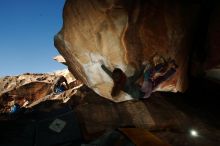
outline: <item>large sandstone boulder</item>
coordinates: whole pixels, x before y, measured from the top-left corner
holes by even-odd
[[[114,101],[118,102],[131,99],[131,97],[125,93],[121,93],[118,97],[112,98],[110,94],[113,83],[110,77],[101,69],[99,60],[103,60],[106,66],[112,70],[116,67],[121,68],[129,76],[133,74],[135,70],[140,69],[141,63],[145,60],[149,60],[153,54],[158,53],[166,58],[170,57],[174,58],[179,66],[177,73],[173,77],[162,84],[157,90],[164,91],[185,91],[187,80],[186,76],[188,57],[188,51],[190,44],[190,33],[193,27],[194,22],[193,20],[197,15],[199,6],[197,4],[183,1],[174,1],[152,0],[149,1],[141,0],[67,0],[63,12],[63,26],[60,32],[55,37],[55,45],[59,52],[65,59],[69,69],[73,74],[74,76],[82,81],[100,95]]]

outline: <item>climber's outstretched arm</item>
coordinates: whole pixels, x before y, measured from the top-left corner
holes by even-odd
[[[101,67],[112,79],[112,72],[103,64],[102,63]]]

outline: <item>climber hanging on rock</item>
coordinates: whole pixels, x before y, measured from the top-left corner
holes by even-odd
[[[176,64],[174,60],[170,60],[168,61],[163,63],[159,63],[153,67],[148,60],[143,62],[140,70],[135,72],[133,76],[127,77],[123,71],[119,68],[115,68],[112,73],[104,64],[103,61],[100,61],[102,69],[113,79],[113,83],[114,83],[111,93],[112,97],[118,96],[121,90],[127,93],[132,96],[132,97],[137,99],[144,98],[148,98],[156,87],[161,83],[166,80],[176,72],[177,65]],[[137,84],[136,81],[142,76],[144,76],[144,81],[142,85]]]
[[[151,94],[156,88],[160,84],[168,79],[175,73],[178,66],[175,62],[175,60],[169,59],[167,60],[169,61],[164,61],[163,63],[159,63],[154,66],[149,63],[146,66],[144,72],[144,80],[141,87],[141,91],[145,93],[145,96],[144,94],[143,98],[147,98],[150,97]]]

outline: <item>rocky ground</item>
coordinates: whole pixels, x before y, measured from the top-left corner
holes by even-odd
[[[201,107],[203,98],[201,96],[200,101],[196,99],[198,104],[195,106],[188,100],[190,96],[197,95],[197,90],[193,90],[194,95],[190,92],[186,94],[174,93],[169,93],[155,92],[149,99],[141,100],[132,100],[119,103],[115,103],[98,95],[94,91],[73,78],[68,71],[61,71],[63,72],[48,74],[25,74],[18,76],[1,78],[0,86],[1,92],[1,113],[7,114],[1,114],[0,127],[2,132],[1,136],[4,140],[0,143],[4,145],[10,143],[18,143],[21,145],[29,145],[34,142],[38,145],[45,145],[42,143],[52,144],[66,141],[69,136],[70,146],[77,142],[81,143],[90,141],[95,139],[102,135],[107,131],[123,127],[132,127],[145,128],[157,136],[164,141],[174,146],[217,146],[220,142],[219,120],[217,111],[211,113],[208,109],[208,105]],[[61,75],[65,76],[70,86],[68,90],[58,94],[53,93],[54,80]],[[52,133],[48,128],[52,121],[58,118],[64,120],[69,128],[64,129],[62,133]],[[11,104],[16,103],[23,106],[23,110],[16,114],[8,114]],[[11,100],[6,100],[9,102],[4,102],[4,97],[7,92],[10,96]],[[194,129],[198,132],[198,136],[192,136],[190,132]],[[48,138],[60,135],[60,139],[56,138]],[[24,138],[28,144],[24,144]],[[210,96],[214,96],[214,91]],[[44,138],[40,135],[45,135]]]

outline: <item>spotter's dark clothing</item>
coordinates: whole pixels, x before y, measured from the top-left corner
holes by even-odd
[[[140,89],[141,87],[135,83],[141,76],[144,70],[144,66],[142,66],[140,70],[135,72],[134,75],[131,76],[127,78],[124,88],[122,90],[132,96],[132,97],[138,99],[136,98],[140,98],[144,96],[144,91],[143,93]],[[112,73],[105,65],[101,65],[102,69],[112,78]]]

